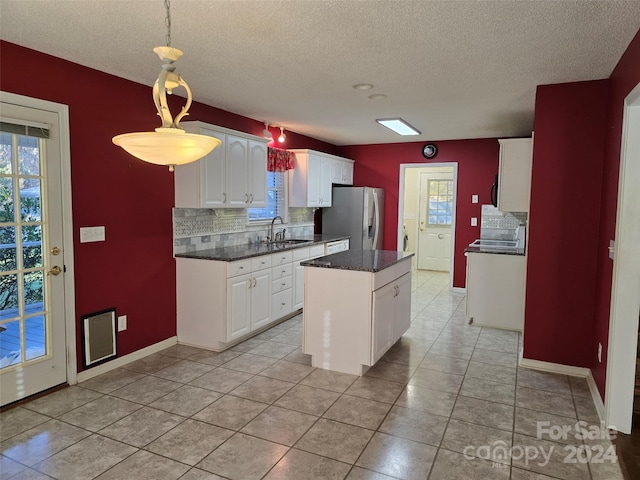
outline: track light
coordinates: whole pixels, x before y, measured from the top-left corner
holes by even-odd
[[[269,126],[268,122],[264,122],[265,126],[264,130],[263,131],[263,137],[267,139],[272,140],[272,134],[268,128]]]
[[[278,138],[278,142],[283,144],[286,139],[286,135],[284,132],[284,128],[282,127],[280,127],[280,134]]]

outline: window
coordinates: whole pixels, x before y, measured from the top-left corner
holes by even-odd
[[[429,198],[428,211],[428,225],[435,225],[450,226],[452,223],[453,201],[453,180],[447,180],[442,179],[438,180],[428,180],[428,187]]]
[[[248,220],[250,223],[257,222],[255,223],[269,221],[276,216],[281,216],[286,222],[287,216],[287,208],[286,172],[267,172],[267,206],[263,208],[248,208]]]

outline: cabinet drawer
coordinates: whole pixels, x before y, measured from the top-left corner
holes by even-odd
[[[272,294],[276,294],[276,293],[292,288],[292,276],[288,276],[283,278],[275,279],[272,282]]]
[[[272,267],[271,255],[262,255],[262,256],[251,258],[251,267],[253,271],[257,271]]]
[[[388,268],[381,271],[375,273],[373,280],[374,284],[373,289],[376,290],[389,283],[399,278],[411,270],[411,263],[410,259],[404,259],[398,263]]]
[[[319,244],[321,245],[316,245],[309,247],[309,257],[307,258],[315,258],[317,257],[324,256],[325,249],[325,245],[323,244]]]
[[[305,260],[309,258],[310,247],[305,247],[303,248],[294,249],[292,253],[292,261]]]
[[[290,263],[278,266],[274,266],[272,269],[272,277],[275,281],[275,279],[283,278],[292,275],[293,265]]]
[[[251,259],[239,260],[241,261],[229,262],[227,265],[227,278],[229,278],[244,274],[250,273],[252,269],[251,263]]]
[[[272,301],[271,318],[275,320],[291,313],[292,309],[292,289],[288,289],[275,294],[272,297]]]
[[[286,251],[284,252],[277,253],[271,255],[272,266],[283,265],[281,264],[291,263],[293,258],[292,253],[294,252],[290,251]]]

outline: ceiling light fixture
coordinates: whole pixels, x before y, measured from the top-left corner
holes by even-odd
[[[376,122],[386,127],[399,134],[404,136],[411,135],[419,135],[422,133],[416,129],[400,118],[391,118],[389,119],[376,119]]]
[[[284,129],[283,127],[279,127],[280,129],[280,134],[278,138],[278,142],[283,144],[286,138],[286,134],[284,133]]]
[[[138,132],[118,135],[112,138],[113,143],[119,146],[132,155],[144,161],[155,164],[169,166],[169,170],[173,171],[175,165],[180,165],[199,160],[221,144],[220,140],[209,136],[186,133],[179,125],[180,120],[187,115],[192,102],[192,91],[180,75],[176,73],[174,63],[184,53],[178,49],[171,47],[171,31],[170,0],[165,0],[167,34],[166,41],[167,45],[154,48],[154,52],[159,56],[163,63],[161,72],[153,87],[153,98],[158,114],[162,119],[162,126],[157,128],[152,132]],[[187,100],[181,111],[174,119],[169,109],[166,95],[172,93],[173,88],[183,87],[187,92]]]
[[[362,83],[360,84],[356,84],[351,87],[357,90],[369,90],[373,88],[374,87],[372,84],[366,83]]]
[[[267,139],[272,140],[272,134],[269,129],[269,125],[268,122],[264,122],[265,127],[263,131],[263,137]]]

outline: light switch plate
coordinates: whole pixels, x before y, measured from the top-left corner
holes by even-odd
[[[610,259],[614,259],[615,253],[615,242],[614,240],[610,240],[608,250]]]
[[[105,226],[98,226],[94,227],[80,227],[80,243],[97,242],[101,241],[105,241]]]
[[[479,200],[479,199],[477,194],[473,195],[472,196],[472,202],[473,204],[477,204]]]
[[[471,217],[471,225],[472,227],[476,227],[477,225],[477,217]]]
[[[123,331],[127,329],[127,316],[125,315],[121,315],[123,316],[118,316],[118,332]]]

